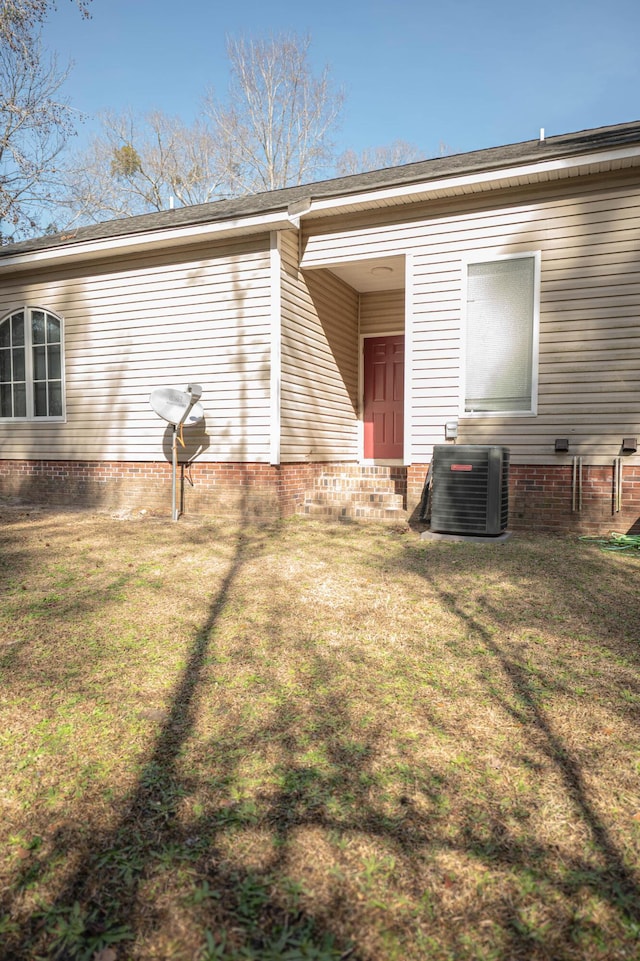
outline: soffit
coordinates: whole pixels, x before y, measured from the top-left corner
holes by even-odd
[[[361,293],[405,289],[405,260],[404,256],[389,257],[361,260],[356,262],[330,265],[328,269],[355,290]]]
[[[426,199],[435,200],[486,193],[494,190],[539,185],[580,177],[619,171],[640,167],[640,150],[636,147],[617,153],[570,158],[539,164],[530,164],[506,169],[468,174],[401,186],[394,186],[352,196],[312,199],[304,215],[304,222],[316,218],[324,218],[338,212],[342,214],[411,204]]]

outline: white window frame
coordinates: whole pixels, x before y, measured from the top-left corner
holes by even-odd
[[[66,422],[65,360],[64,320],[59,314],[49,308],[31,304],[15,306],[0,317],[0,325],[18,313],[23,312],[25,319],[25,375],[26,397],[26,416],[0,417],[0,427],[7,424],[24,422],[37,423],[43,422],[50,423],[55,422],[62,423]],[[55,318],[60,324],[61,405],[62,413],[58,415],[52,415],[36,416],[34,412],[34,400],[33,393],[34,381],[32,341],[32,311],[40,311]]]
[[[461,312],[461,389],[459,403],[459,418],[484,418],[529,417],[537,415],[538,403],[539,332],[540,328],[540,297],[541,251],[528,251],[520,253],[499,255],[491,252],[470,254],[462,259]],[[467,326],[468,304],[468,269],[470,265],[526,258],[534,261],[532,337],[531,406],[530,410],[470,411],[465,410],[467,372]]]

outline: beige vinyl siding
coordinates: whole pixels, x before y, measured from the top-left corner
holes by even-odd
[[[412,426],[414,462],[429,461],[433,444],[444,442],[444,423],[459,416],[462,383],[461,354],[462,293],[466,260],[541,251],[539,379],[537,416],[460,418],[458,442],[509,444],[515,462],[562,463],[554,451],[554,438],[568,436],[571,454],[586,456],[589,462],[607,462],[620,451],[622,437],[640,435],[640,399],[637,388],[640,359],[640,189],[636,172],[609,179],[601,177],[507,193],[500,199],[474,197],[432,207],[402,208],[393,219],[388,211],[354,217],[339,224],[317,221],[309,226],[303,266],[324,266],[342,260],[413,252],[412,310],[413,340]]]
[[[46,307],[63,318],[65,335],[66,423],[0,421],[0,456],[7,458],[130,460],[156,460],[165,457],[171,429],[152,412],[148,400],[152,388],[160,386],[185,387],[188,382],[202,383],[205,427],[185,430],[190,453],[199,450],[200,461],[268,461],[270,400],[269,338],[270,316],[269,240],[267,235],[221,245],[201,245],[172,253],[127,258],[63,270],[0,277],[0,316],[22,304]]]
[[[357,459],[358,296],[350,287],[327,271],[318,271],[307,275],[297,270],[298,238],[294,230],[281,234],[282,278],[281,424],[281,458],[283,462]]]
[[[390,333],[403,333],[405,328],[405,297],[404,290],[392,290],[394,291],[365,292],[360,295],[360,333],[366,336]]]

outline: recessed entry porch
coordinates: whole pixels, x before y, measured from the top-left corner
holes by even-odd
[[[405,280],[406,264],[404,255],[331,262],[304,272],[312,289],[316,286],[311,277],[331,279],[335,295],[335,278],[341,282],[337,289],[357,304],[357,330],[350,335],[351,363],[341,365],[349,377],[357,372],[357,386],[354,380],[353,409],[357,417],[357,446],[347,458],[338,456],[314,465],[313,482],[307,486],[300,508],[302,513],[332,516],[347,519],[373,519],[401,523],[407,519],[407,458],[409,451],[405,433],[407,395],[404,376],[406,312]],[[332,411],[329,405],[325,415],[331,420]]]
[[[361,464],[396,466],[406,464],[408,452],[405,435],[406,386],[405,381],[406,273],[405,256],[398,255],[334,263],[321,269],[330,271],[358,294],[358,459]]]

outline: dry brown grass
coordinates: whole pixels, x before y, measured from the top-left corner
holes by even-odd
[[[634,959],[640,955],[639,628],[638,560],[569,538],[518,536],[506,544],[427,544],[406,531],[292,521],[272,527],[236,529],[213,523],[17,510],[0,512],[1,850],[0,956],[9,959],[152,959],[420,961],[424,959]]]

